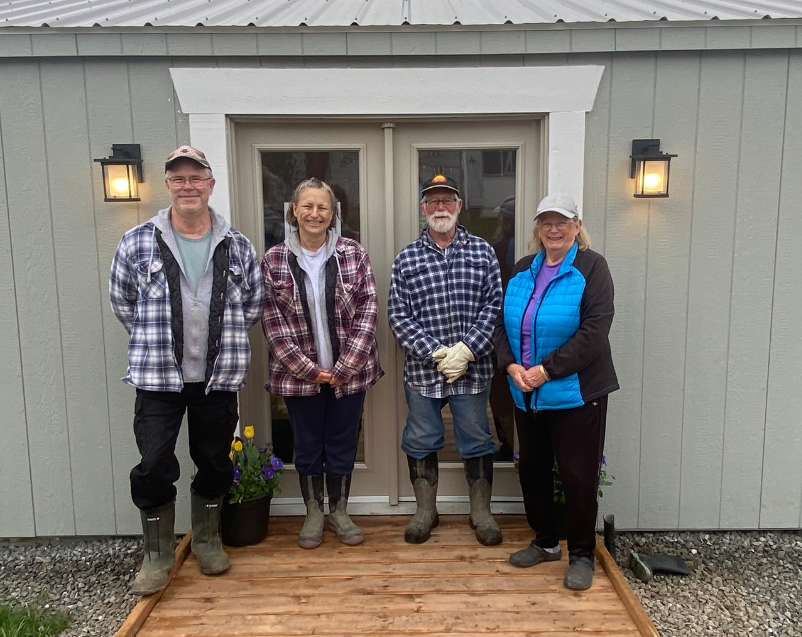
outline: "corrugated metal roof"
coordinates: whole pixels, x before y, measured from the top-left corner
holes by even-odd
[[[181,27],[202,25],[212,27],[235,26],[277,27],[434,25],[481,25],[615,22],[729,20],[802,17],[802,0],[765,0],[758,2],[743,0],[0,0],[0,27],[92,27],[131,27],[154,26]]]

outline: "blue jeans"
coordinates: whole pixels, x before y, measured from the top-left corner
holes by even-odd
[[[402,436],[401,448],[410,457],[421,459],[445,446],[445,428],[442,417],[441,411],[445,405],[449,405],[453,418],[456,448],[462,458],[472,458],[485,456],[494,452],[495,448],[490,431],[487,415],[487,405],[490,388],[489,382],[485,390],[477,394],[466,394],[436,398],[424,397],[406,383],[404,389],[409,412]]]

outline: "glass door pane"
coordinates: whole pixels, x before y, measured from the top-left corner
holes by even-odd
[[[515,206],[517,149],[500,147],[475,149],[427,149],[418,151],[418,184],[422,184],[438,173],[453,178],[458,184],[463,202],[459,223],[467,228],[470,233],[483,238],[493,247],[501,269],[502,284],[505,288],[515,261]],[[513,405],[504,370],[496,369],[491,384],[491,392],[487,409],[496,448],[495,459],[501,461],[512,461],[514,434]],[[442,412],[446,428],[446,447],[440,455],[443,460],[457,461],[461,460],[454,447],[453,421],[447,405]],[[426,227],[426,217],[419,210],[418,221],[420,230]]]
[[[355,240],[360,241],[359,150],[328,150],[260,150],[262,185],[265,251],[283,241],[288,227],[285,218],[294,188],[302,181],[309,178],[317,178],[330,185],[338,201],[341,221],[338,225],[341,235]],[[270,402],[273,446],[275,454],[288,464],[294,462],[293,437],[286,406],[282,396],[270,395]],[[362,419],[360,419],[360,430],[356,462],[364,462],[365,458],[362,430]]]

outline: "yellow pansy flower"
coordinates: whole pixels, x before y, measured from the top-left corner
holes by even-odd
[[[252,426],[246,426],[244,429],[243,434],[245,438],[250,439],[254,437],[254,427]]]
[[[234,444],[234,450],[238,452],[241,451],[242,451],[243,447],[242,442],[241,442],[237,440]]]

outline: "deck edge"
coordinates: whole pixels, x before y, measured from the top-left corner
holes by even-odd
[[[606,548],[601,537],[596,535],[596,560],[601,564],[632,619],[636,625],[642,637],[661,637],[651,621],[643,607],[635,595],[633,590]]]
[[[135,637],[179,569],[182,565],[190,551],[192,531],[189,531],[177,546],[175,552],[175,563],[168,574],[166,587],[158,592],[142,598],[136,605],[120,628],[113,637]]]

